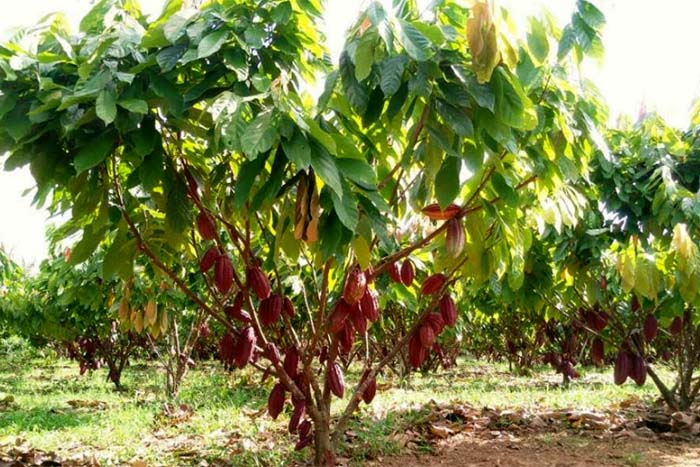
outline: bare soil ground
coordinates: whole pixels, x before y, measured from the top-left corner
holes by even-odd
[[[612,466],[647,467],[700,467],[700,443],[637,438],[622,438],[618,439],[563,433],[554,434],[529,434],[523,437],[505,437],[488,440],[475,438],[455,437],[436,448],[433,454],[412,454],[378,460],[371,464],[387,467],[421,467],[426,466],[463,467],[481,466],[536,467],[542,466],[563,467],[604,467]]]

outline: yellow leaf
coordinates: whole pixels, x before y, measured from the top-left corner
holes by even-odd
[[[145,309],[145,324],[149,326],[153,326],[157,320],[157,304],[153,298],[147,302]]]
[[[161,314],[160,315],[160,330],[162,334],[165,334],[168,329],[169,324],[167,312],[166,310],[162,310]]]
[[[467,36],[470,52],[472,56],[472,65],[478,81],[484,83],[489,81],[493,72],[500,60],[500,53],[498,49],[496,29],[492,19],[489,6],[487,2],[478,2],[470,9],[470,16],[467,22]]]
[[[370,248],[365,238],[361,236],[356,236],[352,241],[352,245],[355,256],[360,266],[363,270],[368,268],[370,264],[371,257]]]

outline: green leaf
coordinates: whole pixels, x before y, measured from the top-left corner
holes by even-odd
[[[97,248],[104,237],[105,230],[101,229],[94,231],[93,225],[87,225],[83,231],[83,235],[80,241],[79,241],[73,246],[69,263],[74,265],[82,263],[90,257]]]
[[[358,159],[348,158],[338,158],[335,161],[338,168],[343,175],[363,188],[370,190],[376,189],[377,182],[374,170],[372,168],[366,161]]]
[[[156,57],[156,61],[160,67],[163,72],[167,72],[173,69],[177,64],[179,60],[184,54],[187,50],[187,47],[184,45],[177,45],[163,49],[159,52]]]
[[[411,23],[401,19],[398,21],[399,27],[399,39],[405,50],[408,55],[418,61],[425,61],[429,59],[433,56],[434,52],[431,46],[430,40]]]
[[[362,114],[367,106],[369,95],[367,90],[362,84],[358,82],[355,76],[354,67],[346,51],[341,55],[339,64],[340,68],[340,75],[345,97],[353,108],[359,113]]]
[[[504,200],[507,205],[515,207],[518,202],[518,194],[516,190],[511,186],[507,182],[505,178],[500,173],[494,172],[491,177],[491,182],[494,188],[500,197]]]
[[[459,194],[460,188],[460,181],[461,161],[457,158],[448,156],[444,160],[435,178],[435,195],[442,210],[453,202]]]
[[[562,60],[572,49],[576,42],[576,36],[571,25],[570,24],[565,27],[563,31],[559,42],[557,56],[558,60]]]
[[[378,37],[376,31],[371,29],[364,33],[364,34],[360,39],[354,54],[355,76],[358,81],[362,81],[370,75],[374,61],[374,53]]]
[[[241,210],[249,200],[251,190],[254,184],[256,179],[265,166],[266,157],[258,157],[257,159],[245,162],[241,167],[236,180],[233,207],[237,210]]]
[[[439,99],[436,106],[437,111],[444,120],[455,133],[463,137],[472,137],[474,134],[474,130],[472,122],[466,110],[462,108],[453,106]]]
[[[312,146],[311,159],[311,165],[317,175],[323,182],[329,186],[336,196],[342,197],[343,193],[343,188],[341,184],[341,180],[338,168],[336,164],[337,159],[333,158],[324,148],[316,146]]]
[[[381,68],[381,76],[380,85],[383,93],[387,98],[394,95],[399,89],[402,83],[402,78],[404,73],[407,60],[406,56],[402,55],[391,57],[384,61]]]
[[[342,190],[341,194],[331,191],[331,197],[336,214],[343,225],[352,232],[354,233],[357,227],[359,216],[359,212],[357,206],[357,201],[355,196],[348,184],[341,181],[342,185]]]
[[[278,130],[273,111],[269,110],[257,115],[247,126],[245,131],[241,136],[241,147],[243,151],[249,159],[255,159],[258,154],[269,151],[275,143],[278,137]]]
[[[126,99],[118,101],[118,105],[123,108],[130,112],[140,114],[144,114],[148,113],[148,104],[146,101],[139,99]]]
[[[583,0],[578,0],[578,13],[586,23],[589,26],[594,29],[598,29],[606,23],[605,17],[601,11],[591,3],[587,1]]]
[[[75,157],[73,162],[75,169],[78,174],[95,167],[104,161],[110,154],[113,148],[114,141],[110,132],[103,134],[95,137],[81,149]]]
[[[549,54],[549,44],[546,32],[543,25],[536,18],[530,18],[530,30],[527,37],[528,46],[533,56],[539,63],[543,63],[547,58]]]
[[[496,98],[495,114],[502,122],[517,129],[526,130],[533,130],[537,124],[537,117],[532,103],[516,80],[511,79],[509,73],[502,68],[499,68],[497,73],[493,74],[492,84],[495,90]]]
[[[205,36],[199,43],[197,51],[197,58],[201,59],[209,56],[219,51],[228,38],[228,31],[216,31]]]
[[[149,191],[156,187],[160,182],[164,175],[164,163],[162,150],[159,149],[152,152],[145,157],[142,164],[139,168],[139,175],[142,185],[145,190]]]
[[[116,117],[117,111],[114,93],[108,90],[102,90],[98,96],[96,102],[96,115],[107,125],[111,124]]]
[[[187,196],[187,189],[183,182],[178,179],[172,186],[167,196],[166,207],[166,222],[169,229],[178,234],[184,233],[192,223],[192,215],[191,206]]]
[[[369,245],[363,236],[357,236],[351,241],[352,245],[355,256],[360,266],[363,270],[369,268],[371,261],[371,253]]]
[[[115,274],[121,279],[127,281],[133,273],[133,263],[137,249],[135,239],[127,240],[125,236],[119,235],[106,251],[103,259],[102,268],[102,276],[106,279],[111,279]]]
[[[296,131],[290,141],[285,138],[282,142],[282,146],[287,157],[292,163],[294,163],[297,169],[307,169],[311,162],[311,149],[307,139],[301,132]]]
[[[472,78],[467,84],[467,91],[474,99],[478,105],[491,111],[491,112],[495,112],[495,104],[496,98],[493,90],[491,86],[480,84]]]

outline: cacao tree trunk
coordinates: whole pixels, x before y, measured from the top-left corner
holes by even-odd
[[[330,420],[324,415],[320,423],[315,423],[315,430],[314,447],[315,451],[314,458],[314,466],[321,467],[329,467],[335,465],[335,450],[331,441],[330,424]]]

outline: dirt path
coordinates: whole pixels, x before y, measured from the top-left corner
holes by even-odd
[[[457,467],[495,466],[520,467],[550,466],[555,467],[599,467],[618,466],[641,467],[700,467],[700,443],[690,443],[649,440],[637,438],[609,439],[597,439],[593,437],[562,433],[554,434],[534,435],[523,438],[505,438],[489,440],[479,439],[452,439],[449,443],[438,447],[434,455],[409,455],[382,459],[371,464],[389,467],[423,467],[434,466]]]

